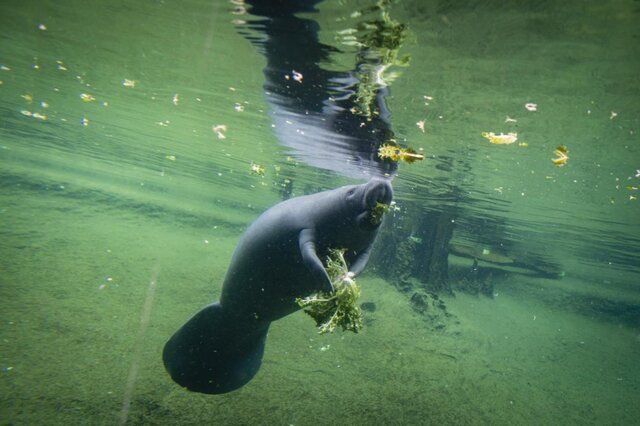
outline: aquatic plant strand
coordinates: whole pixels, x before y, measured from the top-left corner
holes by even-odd
[[[353,273],[349,272],[347,263],[344,258],[344,250],[331,249],[327,258],[326,270],[332,282],[334,289],[333,293],[319,292],[307,297],[295,299],[299,306],[305,308],[305,312],[315,320],[320,334],[332,332],[339,326],[346,331],[352,331],[356,333],[362,328],[362,312],[357,303],[360,293],[360,289],[353,277]]]

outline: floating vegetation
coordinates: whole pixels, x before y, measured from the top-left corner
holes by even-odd
[[[556,155],[556,158],[552,159],[552,161],[556,166],[560,167],[564,166],[567,162],[569,158],[568,155],[569,151],[565,145],[559,145],[554,151],[554,155]]]
[[[389,212],[391,208],[390,205],[378,202],[377,202],[375,207],[372,210],[371,215],[371,223],[375,225],[379,225],[382,221],[385,214]]]
[[[493,144],[511,144],[517,141],[518,137],[516,132],[512,132],[505,134],[504,133],[496,134],[493,132],[481,132],[481,136],[489,140]]]
[[[375,5],[352,14],[350,18],[359,18],[373,14],[372,18],[356,24],[356,28],[350,28],[339,32],[337,38],[341,44],[358,47],[358,51],[356,55],[356,76],[359,81],[356,91],[355,107],[351,112],[365,117],[370,120],[380,113],[377,98],[378,91],[392,83],[398,76],[398,72],[390,72],[389,69],[395,66],[408,66],[410,59],[410,55],[399,56],[400,49],[406,37],[407,25],[390,18],[391,0],[379,0]]]
[[[418,153],[411,148],[403,148],[396,144],[392,142],[383,145],[378,149],[378,154],[379,158],[384,159],[388,159],[396,162],[401,161],[408,163],[412,163],[416,161],[424,159],[424,155]]]
[[[359,332],[362,327],[362,312],[357,303],[360,294],[360,290],[353,277],[353,273],[349,272],[344,256],[345,250],[331,249],[327,258],[326,270],[332,282],[334,289],[332,293],[319,292],[304,298],[297,298],[296,302],[300,307],[305,308],[304,312],[315,320],[320,334],[332,332],[339,326],[346,331]]]

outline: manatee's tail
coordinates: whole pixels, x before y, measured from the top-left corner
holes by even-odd
[[[192,391],[210,394],[222,394],[238,389],[250,381],[259,370],[264,352],[265,342],[269,324],[243,323],[228,315],[218,302],[206,307],[196,314],[175,333],[166,344],[163,351],[163,359],[165,367],[174,381]]]

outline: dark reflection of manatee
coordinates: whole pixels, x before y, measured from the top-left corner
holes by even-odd
[[[393,137],[389,120],[389,112],[385,104],[386,88],[381,86],[375,90],[373,103],[375,112],[369,119],[354,113],[356,92],[359,82],[355,71],[327,71],[319,64],[328,62],[332,52],[337,52],[337,48],[318,42],[319,24],[315,21],[295,14],[314,12],[317,1],[275,1],[251,0],[246,2],[251,19],[238,27],[241,33],[255,45],[266,56],[265,79],[264,88],[278,139],[284,145],[292,149],[292,154],[309,165],[357,178],[375,176],[394,175],[397,167],[395,163],[384,162],[378,158],[377,151],[381,144]]]

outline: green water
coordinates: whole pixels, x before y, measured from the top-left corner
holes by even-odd
[[[0,8],[0,424],[28,424],[635,424],[640,417],[640,201],[636,199],[640,182],[640,10],[637,2],[445,2],[400,1],[392,5],[392,18],[407,24],[410,31],[401,51],[412,59],[392,84],[388,100],[395,137],[426,154],[424,162],[401,166],[393,182],[400,211],[397,218],[442,210],[456,211],[453,242],[493,250],[506,246],[509,257],[552,261],[561,273],[554,279],[519,273],[494,275],[492,297],[469,295],[442,296],[451,315],[444,328],[437,329],[413,309],[407,296],[377,275],[373,264],[359,280],[363,301],[376,303],[363,333],[317,336],[311,319],[298,312],[271,326],[262,370],[246,387],[227,395],[209,396],[187,392],[172,382],[162,366],[161,350],[168,337],[201,306],[216,299],[232,252],[245,227],[264,210],[282,199],[283,183],[293,181],[293,196],[354,181],[333,172],[308,165],[277,139],[263,89],[265,57],[238,31],[239,5],[226,2],[3,1]],[[321,42],[336,44],[336,32],[350,27],[353,12],[376,2],[327,0],[307,17],[318,22]],[[518,143],[491,145],[480,133],[518,132]],[[343,48],[326,67],[340,69],[353,67],[353,51]],[[553,166],[554,149],[563,143],[570,151],[564,167]],[[451,267],[469,268],[471,259],[451,257]],[[264,176],[250,173],[252,163],[265,166]],[[225,124],[224,140],[211,129]],[[537,103],[537,111],[527,111],[526,103]],[[424,133],[415,123],[425,120]]]

